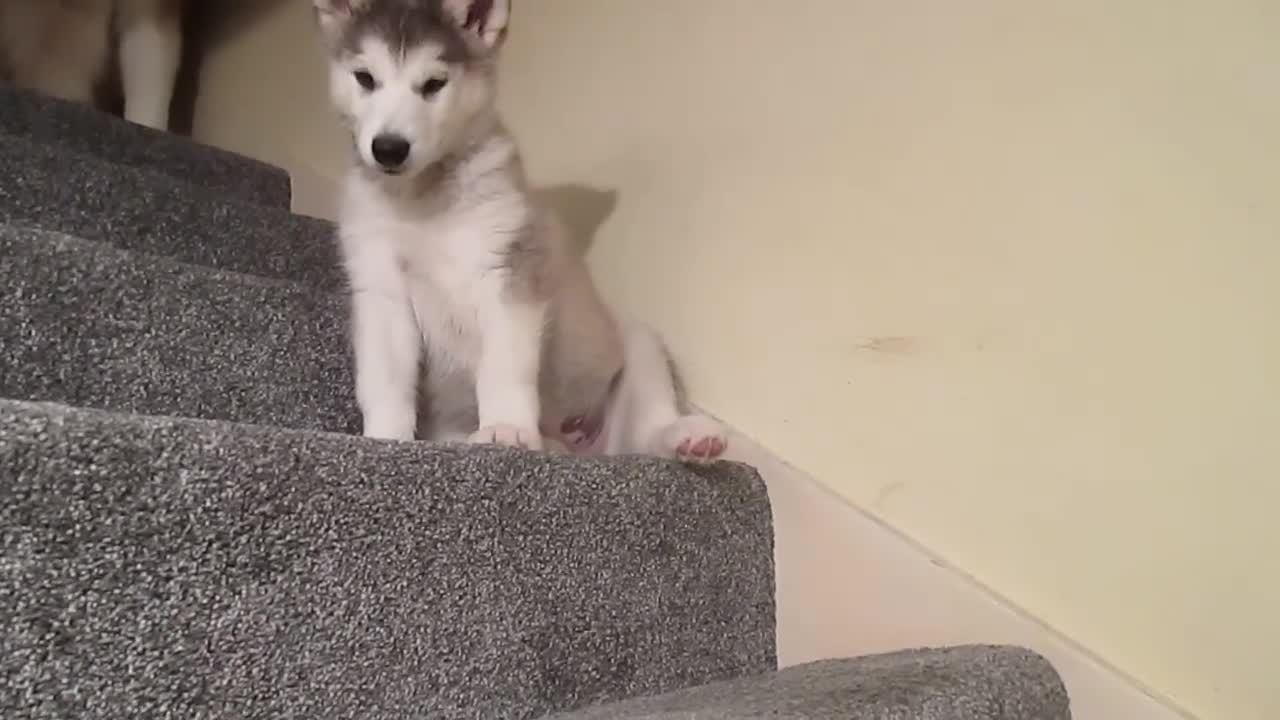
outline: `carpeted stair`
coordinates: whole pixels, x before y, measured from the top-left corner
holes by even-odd
[[[483,447],[381,442],[358,438],[340,276],[329,224],[289,213],[289,177],[276,168],[116,120],[91,110],[0,87],[0,694],[0,718],[47,718],[539,718],[820,718],[932,720],[1063,720],[1069,717],[1064,687],[1047,661],[1017,647],[961,647],[826,662],[776,671],[771,514],[764,485],[750,468],[728,463],[704,471],[646,458],[585,459]]]

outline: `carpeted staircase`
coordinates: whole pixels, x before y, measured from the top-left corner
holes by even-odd
[[[116,120],[96,112],[0,87],[0,690],[0,718],[46,718],[537,718],[824,718],[944,720],[1063,720],[1069,717],[1064,687],[1048,662],[1020,648],[972,647],[926,650],[776,669],[771,514],[765,489],[755,471],[732,463],[701,471],[646,458],[583,459],[492,448],[380,442],[359,438],[345,335],[344,299],[329,224],[289,213],[290,179],[276,168]]]

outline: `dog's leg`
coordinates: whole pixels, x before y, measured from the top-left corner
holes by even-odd
[[[109,3],[67,3],[0,0],[0,55],[12,65],[8,69],[15,84],[61,99],[94,106],[95,87],[104,75],[110,56],[109,40],[111,12]]]
[[[161,130],[168,130],[171,101],[181,60],[182,40],[180,3],[161,0],[127,0],[122,7],[120,18],[120,68],[125,101],[124,114],[128,121]]]
[[[355,288],[352,297],[353,346],[355,363],[357,401],[363,416],[363,434],[367,437],[406,441],[414,439],[417,421],[416,402],[422,340],[407,293]]]
[[[615,433],[610,452],[650,454],[695,463],[716,461],[727,449],[727,432],[721,423],[703,414],[686,412],[671,359],[662,341],[655,331],[640,322],[628,319],[620,323],[623,335],[626,363],[617,408],[625,416],[613,420],[621,429]]]
[[[542,435],[539,430],[540,403],[538,386],[546,306],[539,302],[524,302],[502,299],[483,311],[480,320],[482,337],[480,355],[476,372],[476,395],[478,411],[479,429],[472,437],[473,442],[498,444],[536,449],[543,449]]]

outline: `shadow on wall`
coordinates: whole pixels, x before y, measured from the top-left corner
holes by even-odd
[[[617,190],[601,190],[581,185],[566,184],[534,189],[533,194],[538,204],[555,212],[565,227],[569,237],[570,245],[579,255],[584,255],[590,251],[599,230],[617,207],[618,195]]]

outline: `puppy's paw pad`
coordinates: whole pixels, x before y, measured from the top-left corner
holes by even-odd
[[[702,415],[690,415],[679,419],[666,428],[663,434],[664,449],[683,462],[696,463],[709,463],[718,460],[728,448],[727,431],[719,422]]]
[[[523,429],[509,424],[497,424],[481,428],[470,436],[470,442],[477,444],[491,444],[535,450],[542,450],[542,436],[536,429]]]

